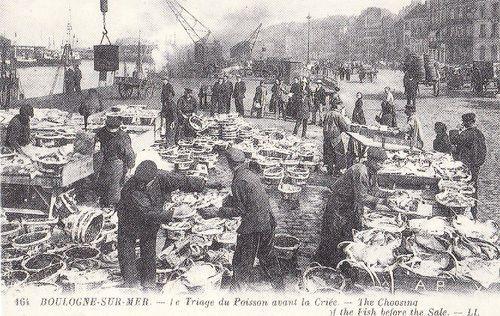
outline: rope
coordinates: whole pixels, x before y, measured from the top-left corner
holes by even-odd
[[[106,38],[109,44],[110,46],[111,44],[110,40],[108,36],[108,32],[106,26],[106,13],[104,12],[102,12],[103,16],[103,33],[100,44],[102,44],[104,39],[105,38]]]

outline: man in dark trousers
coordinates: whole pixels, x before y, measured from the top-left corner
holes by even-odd
[[[70,93],[74,92],[75,86],[75,78],[73,68],[72,70],[69,66],[65,71],[64,76],[64,93]]]
[[[34,110],[32,106],[27,104],[20,105],[19,113],[12,118],[9,123],[6,130],[5,142],[5,146],[17,151],[18,152],[24,154],[22,147],[23,147],[29,144],[31,139],[30,120],[34,115]]]
[[[314,93],[314,105],[312,111],[312,121],[311,123],[315,125],[316,123],[316,117],[319,113],[319,119],[318,121],[320,126],[322,123],[322,113],[323,109],[326,104],[326,92],[323,86],[322,80],[318,80],[317,83],[317,87]]]
[[[474,113],[467,113],[462,116],[462,127],[460,133],[455,139],[450,139],[455,146],[455,154],[462,163],[468,167],[472,175],[472,180],[476,189],[474,196],[477,200],[478,188],[478,179],[480,168],[485,162],[487,151],[484,134],[476,127],[476,117]],[[477,207],[474,207],[471,211],[475,219],[477,216]]]
[[[200,177],[188,177],[180,174],[159,170],[153,161],[145,160],[137,166],[135,173],[125,184],[121,192],[121,198],[117,206],[118,224],[118,258],[125,287],[135,287],[140,284],[146,289],[154,289],[156,273],[156,242],[157,234],[161,224],[171,221],[174,210],[164,210],[164,204],[171,201],[171,192],[178,190],[186,192],[201,192],[205,186],[205,181]],[[139,240],[140,250],[140,259],[137,264],[135,250],[137,240]]]
[[[233,148],[229,148],[226,153],[227,161],[234,175],[231,186],[232,194],[229,198],[225,200],[222,209],[208,208],[199,211],[204,218],[219,217],[225,218],[242,217],[241,224],[237,230],[238,234],[236,246],[232,264],[233,272],[232,290],[245,290],[250,282],[255,258],[259,259],[260,266],[273,285],[276,290],[282,290],[284,287],[282,274],[274,248],[274,233],[276,225],[275,219],[271,209],[269,198],[260,180],[259,176],[249,170],[245,162],[245,156],[243,152]]]
[[[130,136],[120,128],[121,124],[121,119],[116,116],[108,116],[104,127],[99,130],[95,135],[96,141],[100,142],[100,150],[102,154],[103,160],[99,173],[96,185],[98,195],[100,198],[100,204],[104,207],[114,206],[120,200],[120,191],[124,182],[126,175],[133,167],[135,163],[135,154],[132,147]]]
[[[185,88],[185,92],[183,96],[180,97],[177,103],[177,123],[175,142],[177,143],[180,139],[185,138],[190,138],[195,136],[192,130],[189,125],[189,118],[194,114],[198,113],[198,104],[195,97],[192,94],[192,88]]]
[[[241,76],[237,74],[236,78],[236,82],[234,86],[233,97],[234,97],[236,110],[242,118],[243,116],[244,118],[244,107],[243,103],[245,96],[246,91],[246,87],[245,83],[241,80]]]
[[[75,64],[74,69],[74,88],[77,93],[80,93],[81,91],[81,87],[82,73],[77,64]]]
[[[370,147],[367,152],[367,161],[363,163],[361,162],[355,164],[346,171],[346,173],[336,180],[331,187],[332,192],[324,209],[320,239],[320,244],[313,259],[322,265],[336,268],[337,264],[346,257],[343,251],[337,247],[340,242],[349,241],[353,239],[352,233],[353,229],[362,230],[362,224],[361,220],[363,213],[364,205],[370,205],[373,207],[378,204],[382,204],[385,198],[384,193],[377,189],[374,179],[377,171],[381,169],[383,161],[387,159],[387,154],[382,148]]]
[[[212,116],[216,113],[222,113],[224,112],[221,100],[222,94],[222,86],[223,80],[222,78],[218,78],[218,79],[214,84],[212,88],[211,102],[210,115]]]
[[[177,111],[174,100],[175,93],[173,87],[170,82],[168,78],[164,78],[162,83],[161,98],[162,109],[161,110],[161,126],[163,129],[163,124],[165,124],[165,136],[166,140],[174,138],[173,132],[174,126],[177,121]]]
[[[301,124],[302,126],[302,135],[301,133],[302,138],[306,138],[307,126],[310,114],[309,112],[312,101],[312,92],[310,88],[309,84],[305,78],[303,79],[301,90],[301,98],[295,102],[298,102],[295,115],[296,122],[293,133],[294,135],[298,135],[299,130]]]
[[[407,105],[412,105],[410,106],[416,107],[416,99],[418,91],[418,80],[412,76],[409,72],[406,72],[403,79],[404,83],[405,94],[407,99]]]
[[[231,107],[231,99],[233,92],[233,84],[228,80],[228,76],[226,74],[223,79],[222,87],[221,92],[221,100],[224,107],[225,113],[230,113]]]
[[[253,100],[252,108],[251,109],[250,115],[252,118],[255,112],[257,118],[262,118],[263,109],[264,103],[264,82],[260,81],[259,85],[256,88],[255,94]]]

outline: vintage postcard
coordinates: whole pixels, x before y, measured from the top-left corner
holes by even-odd
[[[126,315],[280,315],[369,316],[500,316],[500,155],[500,0],[245,0],[0,0],[0,177],[1,265],[0,304],[2,315],[97,315],[111,312]]]

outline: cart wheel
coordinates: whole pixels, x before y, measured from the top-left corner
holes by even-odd
[[[131,96],[132,95],[133,89],[131,86],[124,84],[119,84],[119,93],[122,99],[129,99]]]

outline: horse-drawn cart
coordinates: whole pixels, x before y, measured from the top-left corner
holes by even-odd
[[[136,93],[137,98],[141,98],[152,97],[154,91],[155,85],[151,80],[132,77],[115,77],[115,83],[118,87],[118,91],[122,99],[129,99]]]

